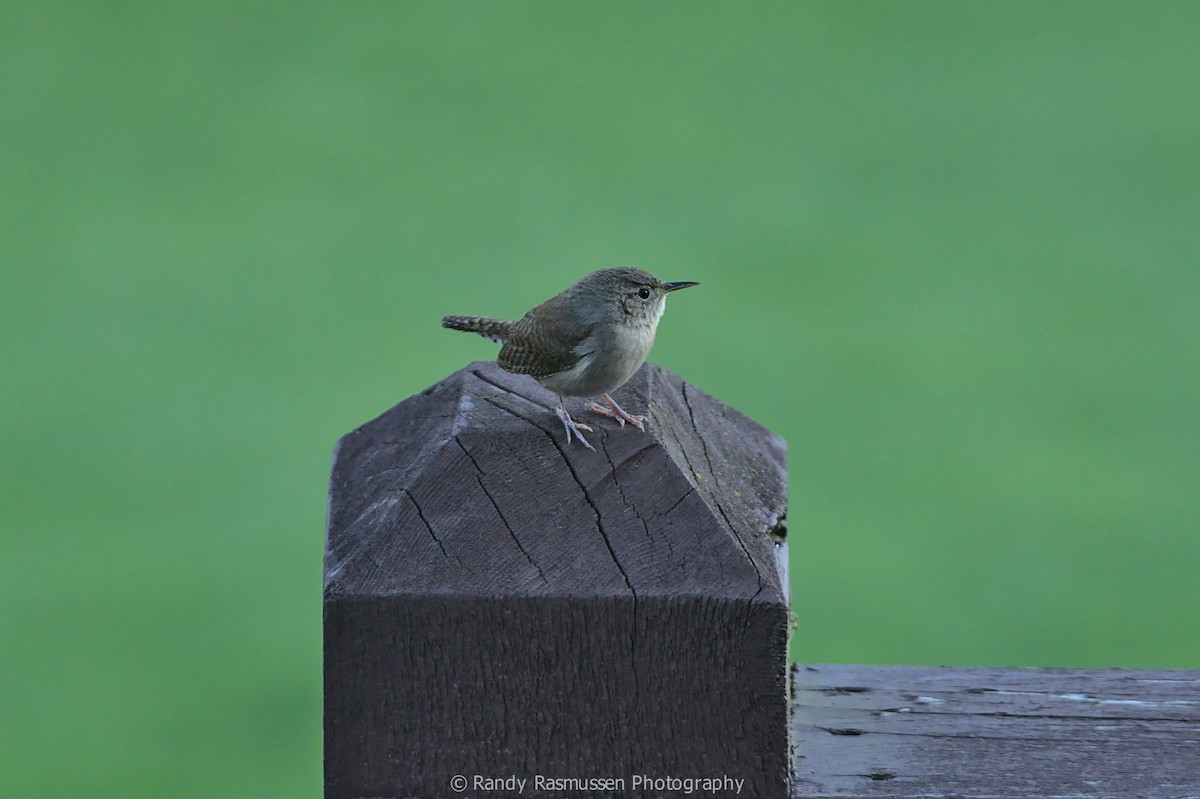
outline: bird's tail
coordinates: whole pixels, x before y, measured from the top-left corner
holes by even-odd
[[[503,343],[508,336],[513,323],[508,321],[485,317],[457,316],[445,316],[442,320],[442,326],[449,329],[475,333],[498,343]]]

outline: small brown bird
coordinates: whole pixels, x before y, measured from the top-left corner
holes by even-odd
[[[594,449],[581,433],[593,429],[571,419],[564,406],[563,396],[603,397],[607,407],[591,402],[591,409],[643,430],[645,417],[628,414],[609,396],[641,367],[653,346],[657,325],[664,310],[667,293],[699,284],[692,282],[665,283],[649,273],[629,266],[596,271],[529,311],[516,323],[487,317],[447,316],[442,319],[442,327],[476,333],[503,345],[496,360],[502,368],[512,373],[529,375],[559,396],[557,414],[565,426],[568,445],[574,435],[587,449]]]

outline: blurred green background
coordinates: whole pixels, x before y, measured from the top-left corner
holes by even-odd
[[[0,8],[0,201],[2,366],[0,796],[319,797],[321,788],[320,563],[330,450],[338,436],[496,347],[437,327],[442,313],[518,314],[592,269],[629,263],[704,286],[673,299],[652,358],[789,439],[795,659],[813,662],[1180,667],[1200,665],[1200,6],[1193,3],[1122,4],[672,3],[127,3],[5,4]]]

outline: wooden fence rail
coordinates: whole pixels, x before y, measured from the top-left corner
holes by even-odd
[[[1000,799],[1067,797],[1074,799],[1172,799],[1200,797],[1200,671],[945,668],[852,666],[797,666],[793,672],[793,731],[796,750],[793,796],[820,799],[860,797],[993,797]]]

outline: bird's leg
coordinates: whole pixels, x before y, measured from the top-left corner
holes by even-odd
[[[591,410],[616,419],[622,428],[627,421],[635,427],[642,431],[645,430],[644,423],[646,417],[638,415],[630,415],[619,406],[607,392],[603,396],[608,406],[607,408],[596,403],[590,405]]]
[[[567,443],[569,446],[573,434],[587,449],[595,451],[593,446],[584,438],[581,431],[584,430],[591,432],[592,428],[584,424],[580,424],[573,421],[565,408],[563,397],[559,395],[559,406],[556,412],[558,416],[563,423],[567,434]]]

